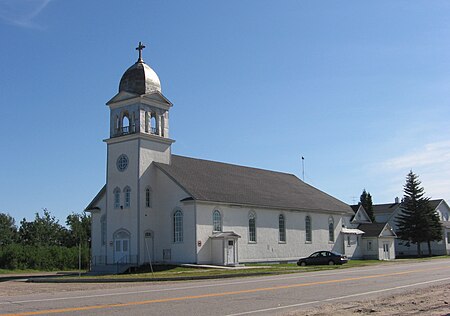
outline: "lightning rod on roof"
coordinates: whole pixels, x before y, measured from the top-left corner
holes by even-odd
[[[305,158],[303,156],[301,157],[302,161],[302,175],[303,181],[305,181],[305,177],[304,166],[304,162]]]

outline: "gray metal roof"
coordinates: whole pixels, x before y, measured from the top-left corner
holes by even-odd
[[[284,173],[223,163],[172,155],[171,164],[154,163],[155,165],[175,181],[195,200],[267,207],[281,209],[339,212],[354,214],[350,206],[335,198],[305,183],[293,175]]]
[[[374,214],[392,214],[400,205],[401,207],[401,203],[389,203],[387,204],[374,204],[373,206],[373,210]],[[435,210],[438,206],[443,200],[444,199],[435,199],[429,201],[429,205]]]
[[[378,214],[382,214],[386,213],[391,214],[402,204],[398,203],[389,203],[387,204],[374,204],[373,207],[373,212],[375,215]]]
[[[363,231],[364,231],[364,237],[377,237],[381,234],[383,230],[386,225],[386,223],[370,223],[368,224],[360,224],[357,228]]]

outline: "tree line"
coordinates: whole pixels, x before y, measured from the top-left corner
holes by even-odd
[[[426,242],[428,249],[428,255],[432,256],[431,242],[436,241],[441,241],[443,238],[443,228],[438,215],[435,210],[430,204],[430,198],[425,196],[425,191],[421,184],[418,176],[411,170],[406,177],[406,181],[403,188],[404,194],[401,203],[401,211],[397,217],[395,223],[397,227],[396,231],[397,237],[408,244],[414,244],[417,248],[417,255],[421,257],[421,244]],[[373,210],[372,198],[370,194],[364,189],[361,195],[359,204],[363,206],[371,220],[375,221]]]
[[[27,221],[24,217],[17,228],[15,219],[7,213],[0,213],[0,268],[5,269],[37,269],[41,270],[64,269],[74,269],[78,268],[79,251],[81,250],[82,268],[88,268],[90,257],[89,245],[91,233],[90,216],[85,213],[79,214],[73,213],[67,216],[66,221],[66,227],[60,224],[58,220],[45,208],[41,214],[35,213],[34,221]]]

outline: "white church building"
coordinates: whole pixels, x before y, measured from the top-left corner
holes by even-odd
[[[120,80],[119,91],[107,104],[110,110],[110,137],[105,140],[107,147],[107,161],[106,184],[86,208],[92,215],[92,262],[94,270],[105,271],[120,264],[139,265],[150,263],[183,263],[229,265],[250,262],[292,261],[318,250],[333,250],[351,257],[358,251],[357,244],[349,242],[360,235],[360,230],[352,228],[351,220],[356,215],[350,206],[302,181],[292,174],[278,172],[180,156],[171,154],[171,146],[174,141],[169,136],[169,112],[173,105],[161,92],[159,76],[141,59],[144,46],[139,43],[139,57],[137,62],[127,69]]]

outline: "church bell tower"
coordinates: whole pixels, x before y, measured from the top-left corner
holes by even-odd
[[[149,212],[148,195],[154,182],[154,171],[153,162],[170,164],[171,156],[171,144],[175,141],[169,138],[169,113],[172,103],[162,94],[160,81],[154,70],[145,63],[142,57],[142,50],[146,47],[140,42],[137,48],[138,54],[138,60],[126,70],[120,81],[118,93],[106,104],[110,109],[110,136],[105,141],[107,145],[107,160],[106,201],[108,234],[113,242],[108,249],[108,258],[112,258],[113,262],[127,261],[141,263],[143,259],[138,256],[142,251],[143,227],[149,225],[147,216]]]

